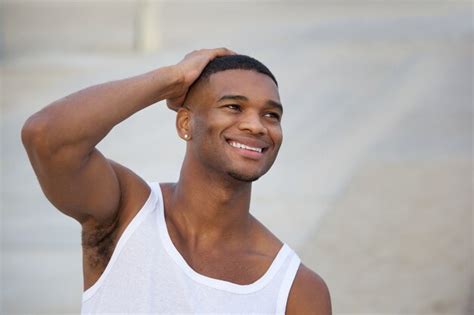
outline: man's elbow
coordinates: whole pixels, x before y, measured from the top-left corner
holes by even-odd
[[[44,154],[48,153],[48,142],[47,137],[48,123],[38,112],[27,119],[24,124],[21,131],[21,139],[24,146],[28,153],[32,153],[32,152]]]

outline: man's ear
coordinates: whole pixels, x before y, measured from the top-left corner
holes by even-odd
[[[176,128],[179,136],[186,141],[190,140],[192,136],[192,126],[191,117],[192,113],[190,109],[184,106],[182,106],[178,109],[176,119]]]

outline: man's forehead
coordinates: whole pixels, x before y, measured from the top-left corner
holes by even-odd
[[[216,100],[218,100],[227,95],[241,95],[250,98],[265,98],[279,102],[280,96],[279,98],[278,88],[273,80],[266,75],[252,70],[244,70],[237,69],[233,70],[226,70],[212,74],[208,79],[207,87],[213,95]]]

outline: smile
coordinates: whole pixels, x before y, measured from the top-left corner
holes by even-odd
[[[240,143],[235,141],[228,141],[228,143],[232,146],[236,148],[243,149],[244,149],[257,152],[262,153],[263,149],[264,148],[253,147],[243,144]]]

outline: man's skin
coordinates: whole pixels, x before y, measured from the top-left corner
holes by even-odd
[[[165,99],[169,108],[177,111],[176,125],[179,136],[186,141],[186,153],[178,183],[161,184],[164,198],[166,221],[170,236],[177,249],[194,270],[204,275],[240,284],[251,284],[264,275],[283,243],[249,213],[252,181],[266,173],[275,159],[282,141],[280,98],[276,84],[266,75],[247,70],[228,70],[213,74],[206,80],[201,80],[190,88],[208,62],[216,57],[235,53],[224,48],[193,51],[176,65],[162,68],[134,77],[90,87],[54,102],[29,118],[22,129],[22,140],[45,195],[61,211],[77,220],[82,227],[84,290],[92,286],[104,271],[117,242],[127,226],[148,198],[150,189],[143,179],[125,167],[104,157],[95,147],[113,127],[139,110]],[[301,263],[289,295],[286,314],[331,314],[331,305],[328,289],[323,280]],[[261,153],[251,152],[231,146],[231,141],[266,149]]]

